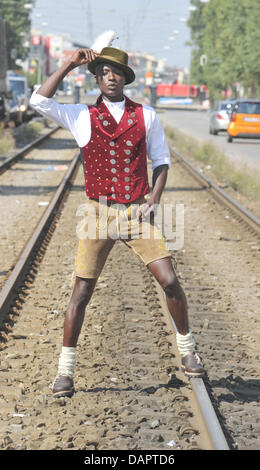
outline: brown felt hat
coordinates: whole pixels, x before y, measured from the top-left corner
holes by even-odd
[[[96,75],[96,68],[99,63],[106,62],[116,65],[119,68],[123,70],[126,78],[126,84],[131,84],[135,79],[135,74],[133,70],[128,66],[128,54],[122,50],[110,47],[104,47],[98,57],[93,61],[89,62],[87,65],[88,69],[92,74]]]

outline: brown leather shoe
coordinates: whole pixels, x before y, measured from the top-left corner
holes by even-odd
[[[182,366],[182,370],[185,374],[186,376],[191,377],[202,377],[205,373],[205,371],[202,365],[201,360],[197,354],[191,351],[183,356],[181,360]]]
[[[52,387],[53,396],[54,398],[67,397],[72,397],[75,391],[74,388],[73,379],[69,376],[62,375],[58,375],[55,380]]]

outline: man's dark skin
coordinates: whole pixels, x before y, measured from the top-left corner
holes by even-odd
[[[189,333],[189,329],[186,298],[183,290],[177,278],[170,257],[151,262],[148,267],[165,292],[168,307],[177,329],[180,334],[185,335]],[[64,325],[64,329],[63,346],[70,347],[76,347],[78,339],[84,319],[86,307],[90,300],[96,284],[97,279],[88,279],[76,277],[74,288],[66,314]],[[99,63],[96,69],[96,80],[104,99],[113,102],[118,102],[124,100],[123,91],[126,79],[123,70],[109,62]],[[60,82],[70,71],[79,66],[95,59],[99,55],[91,49],[79,49],[73,55],[69,61],[64,64],[61,68],[45,81],[38,91],[40,95],[50,98],[54,95]],[[140,206],[138,217],[141,219],[153,211],[155,204],[159,204],[161,196],[167,180],[168,165],[163,165],[155,169],[153,176],[153,187],[151,195],[148,202]]]

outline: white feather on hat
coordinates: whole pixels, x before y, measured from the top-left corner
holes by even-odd
[[[108,47],[112,45],[112,43],[116,36],[116,32],[112,31],[113,30],[109,30],[102,33],[102,34],[98,36],[90,48],[99,53],[101,52],[101,51],[104,47]]]

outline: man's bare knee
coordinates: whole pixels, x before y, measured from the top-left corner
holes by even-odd
[[[78,307],[85,307],[89,301],[91,297],[96,283],[96,279],[87,279],[76,277],[76,279],[72,296],[71,300],[71,304],[72,303]]]
[[[170,297],[179,297],[179,293],[181,288],[177,276],[173,273],[169,273],[163,277],[161,284],[161,286],[166,294],[167,295]]]

